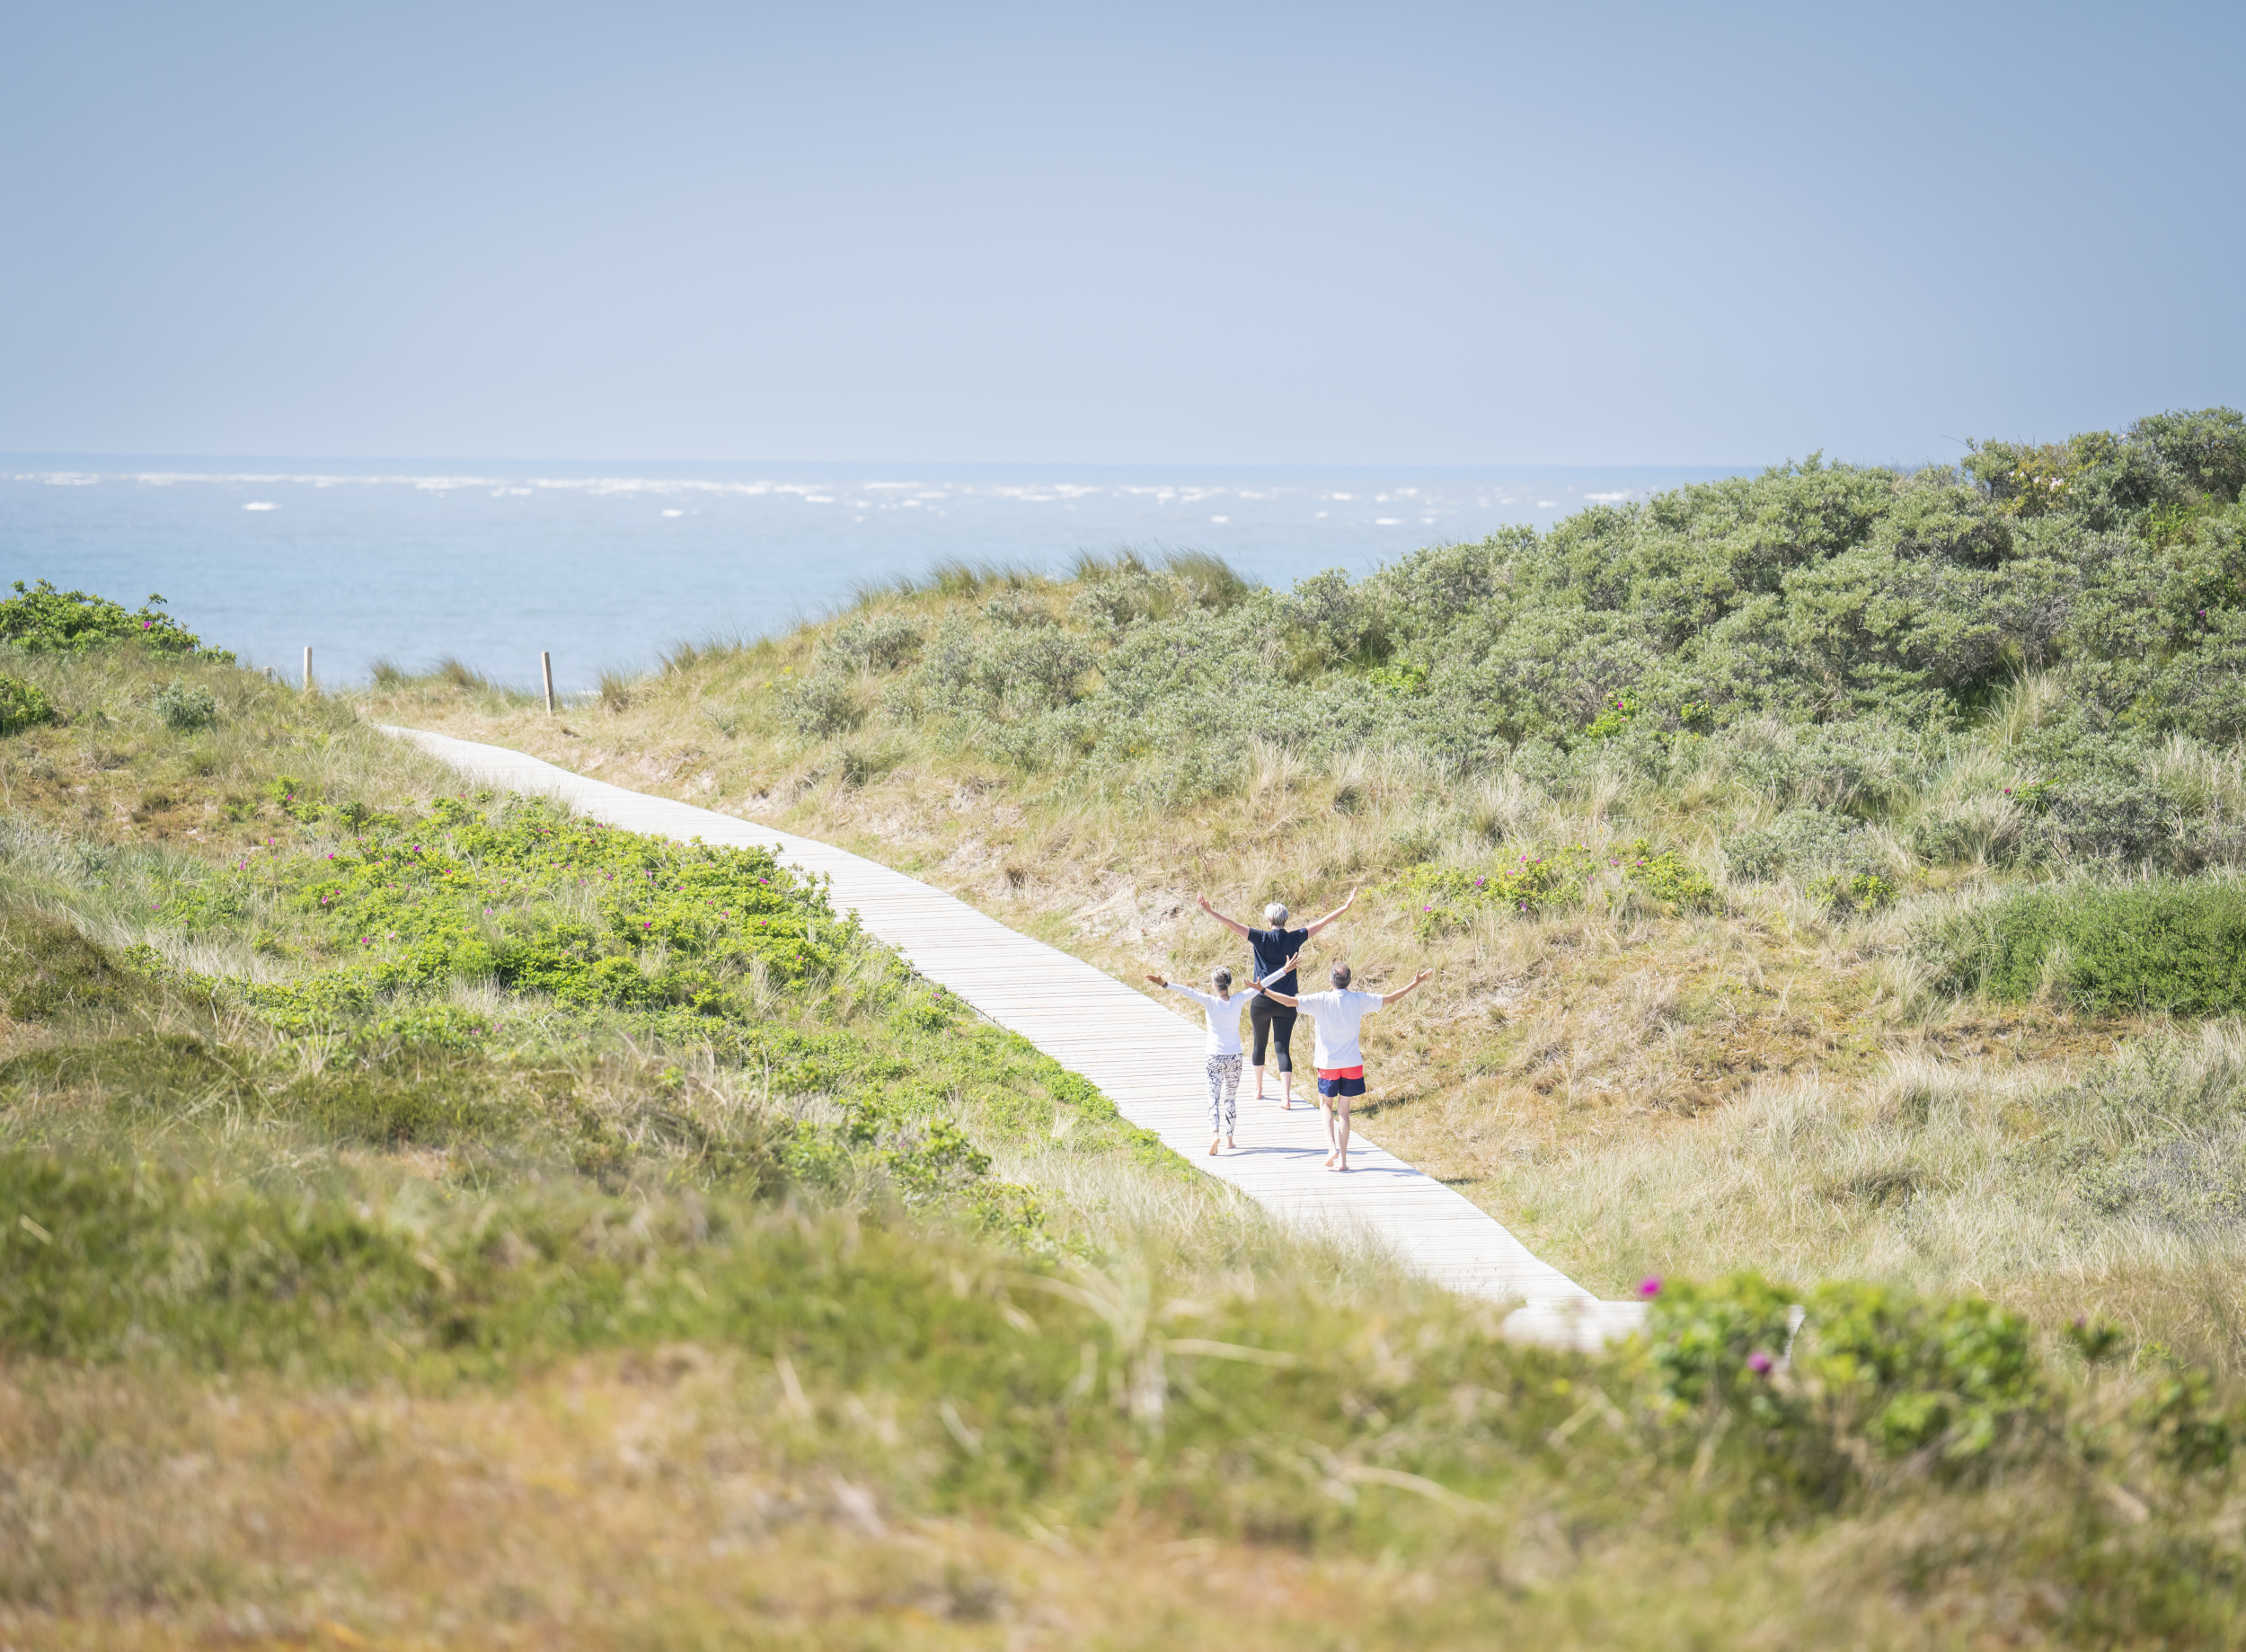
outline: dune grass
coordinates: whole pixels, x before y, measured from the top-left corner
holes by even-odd
[[[2036,1114],[2012,1096],[2062,1091],[2164,1031],[2160,1015],[2087,1009],[2056,994],[2010,1002],[1943,991],[1919,937],[1978,910],[2021,875],[2009,857],[2022,816],[2002,793],[2002,729],[2031,720],[2044,699],[2035,678],[1998,701],[1990,743],[1963,745],[1882,823],[1852,823],[1844,854],[1893,892],[1869,914],[1835,898],[1829,860],[1769,861],[1798,826],[1713,761],[1675,785],[1651,788],[1616,767],[1557,784],[1510,771],[1463,781],[1410,751],[1356,749],[1317,760],[1270,745],[1249,752],[1239,793],[1181,807],[1131,793],[1127,784],[995,764],[945,724],[867,720],[850,732],[809,738],[791,726],[772,685],[814,667],[823,634],[814,629],[641,681],[626,711],[504,712],[421,685],[381,697],[378,715],[524,748],[584,773],[822,836],[939,882],[1007,922],[1133,979],[1149,967],[1184,976],[1234,959],[1232,941],[1192,907],[1198,892],[1248,921],[1269,897],[1315,914],[1362,886],[1360,904],[1317,950],[1378,986],[1428,961],[1437,978],[1393,1015],[1367,1023],[1375,1091],[1364,1120],[1375,1137],[1479,1200],[1556,1265],[1614,1294],[1649,1270],[1794,1265],[1875,1271],[1927,1288],[1984,1287],[2061,1322],[2094,1303],[2119,1305],[2155,1339],[2235,1358],[2239,1327],[2205,1313],[2201,1263],[2235,1250],[2220,1223],[2147,1259],[2111,1233],[2065,1255],[2035,1242],[2054,1206],[2032,1179],[1916,1179],[1874,1198],[1855,1191],[1867,1150],[1859,1123],[1901,1070],[1936,1072],[1943,1091],[1972,1091],[1988,1156],[2010,1152]],[[1710,1222],[1696,1173],[1646,1179],[1640,1165],[1701,1165],[1745,1150],[1738,1122],[1805,1093],[1842,1099],[1802,1113],[1792,1157],[1755,1168],[1765,1197],[1737,1219]],[[1570,899],[1531,914],[1485,903],[1427,914],[1414,869],[1452,868],[1467,881],[1578,845],[1590,872]],[[1622,865],[1641,844],[1675,858],[1714,892],[1707,911],[1661,898]],[[1976,1213],[1966,1234],[1931,1248],[1914,1237],[1941,1187]],[[1914,819],[1965,821],[1956,860],[1931,865],[1907,845]],[[927,632],[943,623],[924,596],[876,599]],[[2228,765],[2210,771],[2220,799],[2238,789]],[[2101,1232],[2111,1214],[2069,1207]]]

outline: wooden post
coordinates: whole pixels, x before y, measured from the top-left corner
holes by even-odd
[[[550,651],[541,650],[541,663],[544,685],[545,710],[551,715],[555,711],[555,702]]]
[[[303,649],[303,687],[305,692],[308,693],[314,691],[313,648],[307,644]]]

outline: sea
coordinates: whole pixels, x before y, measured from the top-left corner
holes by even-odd
[[[1473,541],[1512,523],[1544,527],[1593,503],[1627,501],[1738,470],[1671,467],[1309,467],[321,461],[0,455],[0,583],[44,579],[137,605],[153,593],[207,642],[294,677],[309,646],[318,680],[333,687],[366,683],[379,660],[416,671],[451,658],[500,683],[533,686],[546,650],[562,694],[589,692],[605,671],[644,671],[677,643],[770,635],[848,605],[859,591],[952,561],[1064,572],[1082,552],[1210,551],[1252,579],[1280,587],[1331,568],[1362,575],[1426,545]]]

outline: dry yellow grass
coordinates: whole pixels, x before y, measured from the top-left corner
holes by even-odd
[[[1956,1559],[2005,1529],[2023,1489],[1947,1493],[1764,1542],[1634,1541],[1625,1532],[1592,1542],[1534,1517],[1415,1564],[1312,1556],[1278,1546],[1196,1537],[1127,1510],[1096,1531],[902,1511],[798,1446],[743,1352],[682,1346],[577,1362],[499,1393],[312,1392],[260,1377],[189,1384],[128,1373],[0,1368],[0,1644],[21,1648],[1221,1648],[1232,1652],[1303,1648],[1677,1645],[1926,1647],[2051,1644],[2066,1597],[2026,1580],[1991,1586]],[[863,1429],[880,1436],[880,1410],[860,1406]]]

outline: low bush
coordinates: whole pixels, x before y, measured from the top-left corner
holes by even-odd
[[[783,717],[800,733],[818,738],[841,733],[855,727],[860,718],[849,679],[831,671],[821,671],[785,682],[778,692],[778,702]]]
[[[1461,927],[1479,911],[1499,906],[1525,916],[1579,903],[1599,858],[1583,845],[1560,847],[1545,853],[1524,852],[1516,861],[1480,874],[1455,867],[1424,865],[1411,867],[1395,881],[1394,891],[1403,900],[1418,906],[1416,928],[1423,940]]]
[[[163,610],[164,597],[152,595],[139,610],[128,611],[114,601],[81,591],[60,591],[44,579],[31,586],[21,580],[13,582],[13,598],[0,599],[0,640],[31,653],[81,653],[107,642],[129,639],[160,658],[196,658],[231,663],[232,652],[204,648],[199,640]]]
[[[1890,905],[1900,892],[1894,881],[1876,872],[1859,871],[1852,873],[1834,873],[1812,881],[1806,889],[1808,896],[1836,916],[1866,915]]]
[[[1454,866],[1424,864],[1410,867],[1392,886],[1399,899],[1418,909],[1414,926],[1423,941],[1463,927],[1477,912],[1499,906],[1525,916],[1579,904],[1603,868],[1662,902],[1685,911],[1711,911],[1719,898],[1712,879],[1674,849],[1658,850],[1642,837],[1625,848],[1617,847],[1604,854],[1580,844],[1542,851],[1524,851],[1516,861],[1480,872]],[[1405,855],[1425,844],[1399,844]]]
[[[836,627],[822,642],[822,652],[845,670],[867,668],[881,671],[892,670],[907,662],[921,643],[921,632],[912,620],[901,614],[860,614],[849,618]]]
[[[1917,938],[1920,950],[1936,963],[1940,983],[1952,992],[1982,991],[1999,998],[2021,1002],[2049,987],[2075,1007],[2095,1011],[2152,1011],[2201,1017],[2246,1011],[2246,885],[2229,880],[2155,878],[2127,883],[2082,881],[2015,890],[1928,928]]]
[[[165,725],[175,731],[187,731],[209,726],[217,720],[218,703],[209,688],[195,685],[184,685],[176,678],[155,694],[150,704]]]
[[[31,728],[56,720],[57,713],[49,697],[39,685],[11,675],[0,674],[0,736],[12,735]]]
[[[1768,882],[1789,871],[1808,879],[1861,857],[1863,831],[1861,823],[1817,808],[1796,808],[1764,826],[1743,827],[1726,839],[1725,849],[1731,876],[1745,883]]]

